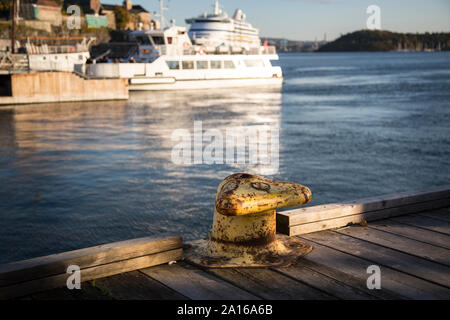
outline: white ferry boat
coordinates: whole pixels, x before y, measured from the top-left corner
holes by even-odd
[[[133,45],[125,58],[129,62],[121,63],[98,63],[86,65],[86,73],[91,77],[120,77],[129,79],[129,90],[133,91],[142,90],[201,89],[225,87],[236,87],[262,85],[281,85],[283,79],[281,67],[271,65],[271,61],[279,58],[272,46],[261,46],[259,41],[257,45],[237,48],[229,45],[221,45],[214,47],[197,44],[193,44],[185,27],[172,26],[157,30],[144,30],[129,32],[128,37],[128,43]]]

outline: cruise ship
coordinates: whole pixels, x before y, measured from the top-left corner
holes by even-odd
[[[108,51],[109,56],[122,61],[118,63],[98,63],[83,65],[78,71],[91,78],[102,77],[100,78],[117,77],[129,79],[129,91],[154,90],[205,89],[227,87],[237,87],[261,85],[281,85],[283,80],[282,69],[278,66],[272,66],[271,61],[279,59],[274,47],[266,45],[261,45],[260,40],[251,42],[241,41],[224,42],[221,34],[212,33],[201,36],[206,42],[198,44],[197,40],[192,41],[185,27],[177,26],[172,20],[172,25],[156,30],[141,30],[128,32],[126,41],[117,45],[121,48],[121,52],[127,52],[122,57],[114,56],[114,44],[110,45]],[[211,20],[218,16],[227,17],[220,10],[216,1],[215,12],[219,15],[210,15]],[[236,10],[244,18],[242,11]]]
[[[225,46],[248,48],[260,46],[259,30],[246,21],[246,14],[240,9],[236,9],[233,17],[229,17],[228,14],[220,9],[219,1],[216,0],[214,6],[214,11],[210,14],[205,13],[202,15],[194,18],[186,19],[186,23],[191,25],[189,32],[189,36],[195,45],[201,45],[208,47]]]

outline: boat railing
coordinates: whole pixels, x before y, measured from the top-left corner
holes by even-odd
[[[216,48],[213,51],[207,50],[207,53],[218,54],[236,54],[255,55],[271,54],[270,55],[276,54],[276,48],[273,46],[263,46],[247,48],[240,48],[232,47],[220,46]]]
[[[82,37],[48,37],[35,36],[31,37],[20,37],[20,40],[22,40],[22,46],[26,52],[26,53],[30,55],[35,54],[56,54],[75,53],[88,52],[91,45],[95,40],[94,36],[90,38]]]
[[[195,54],[195,50],[194,47],[180,47],[172,45],[161,45],[156,47],[156,50],[159,55],[170,55],[174,56],[179,55],[191,55]]]
[[[210,47],[197,46],[181,47],[170,45],[160,45],[155,48],[155,50],[159,56],[166,55],[172,56],[189,55],[195,55],[196,53],[213,54],[238,54],[257,55],[261,55],[266,54],[271,55],[276,54],[276,50],[275,46],[263,46],[247,48],[247,49],[242,48],[230,47],[226,46]]]
[[[26,42],[25,46],[27,54],[48,54],[71,53],[75,53],[86,52],[90,50],[85,46],[79,45],[80,44],[72,45],[50,46],[46,44],[38,45],[31,44]]]

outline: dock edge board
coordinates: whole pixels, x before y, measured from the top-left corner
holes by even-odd
[[[373,221],[386,218],[414,213],[446,207],[450,206],[450,185],[446,185],[425,190],[404,192],[384,195],[374,197],[339,203],[314,206],[310,207],[277,212],[277,232],[292,236],[341,227],[365,221]]]
[[[132,271],[182,259],[182,236],[165,238],[147,237],[117,242],[46,256],[25,260],[0,265],[0,299],[9,299],[55,288],[65,286],[68,278],[71,274],[67,273],[67,269],[71,264],[80,267],[81,282],[109,276],[120,273]]]

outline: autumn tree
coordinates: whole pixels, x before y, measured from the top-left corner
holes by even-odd
[[[120,29],[126,29],[128,24],[130,20],[130,16],[127,10],[124,8],[120,6],[114,6],[114,13],[116,22],[116,26]]]

